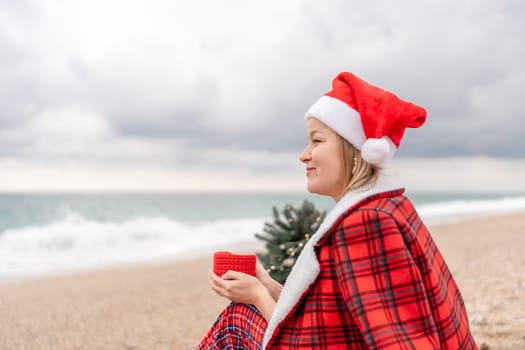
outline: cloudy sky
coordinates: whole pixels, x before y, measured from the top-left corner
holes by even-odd
[[[415,189],[462,189],[525,190],[525,146],[522,138],[525,133],[525,43],[525,8],[522,0],[328,1],[249,1],[103,0],[0,0],[0,191],[97,190],[299,190],[305,186],[303,166],[296,160],[305,142],[304,111],[329,88],[333,76],[346,69],[427,108],[430,117],[422,129],[408,131],[398,155],[398,168]]]

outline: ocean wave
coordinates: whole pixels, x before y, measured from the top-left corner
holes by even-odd
[[[431,204],[424,204],[417,206],[417,210],[421,217],[428,223],[432,224],[463,220],[463,219],[488,215],[493,215],[517,212],[525,210],[525,197],[505,197],[503,198],[484,200],[456,200],[444,202],[440,202]]]
[[[254,233],[262,231],[264,223],[271,218],[233,219],[194,223],[187,223],[165,216],[137,216],[121,221],[100,221],[89,219],[65,206],[58,209],[53,220],[49,223],[8,229],[0,234],[0,282],[42,275],[59,274],[71,271],[85,270],[114,265],[169,259],[208,254],[215,250],[232,248],[244,242],[254,246],[262,243],[254,238]],[[509,197],[489,200],[457,200],[428,204],[420,204],[416,206],[419,213],[427,224],[432,225],[477,216],[525,211],[525,197]]]
[[[192,252],[204,252],[245,241],[253,241],[255,232],[261,231],[265,219],[256,219],[225,220],[196,224],[187,224],[165,217],[138,217],[122,222],[100,222],[86,219],[79,214],[67,209],[61,209],[58,221],[47,224],[6,230],[0,237],[0,282],[9,279],[51,274],[59,274],[65,272],[102,267],[112,265],[171,258]]]

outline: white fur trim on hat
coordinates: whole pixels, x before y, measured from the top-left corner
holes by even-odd
[[[358,149],[360,150],[366,139],[363,129],[359,113],[341,100],[328,96],[324,95],[312,105],[305,115],[305,120],[312,117],[321,121],[348,141]]]
[[[367,139],[364,133],[360,114],[344,102],[336,98],[324,95],[312,105],[305,115],[305,119],[312,118],[316,118],[325,124],[348,141],[361,152],[362,158],[369,163],[376,165],[382,168],[386,167],[390,160],[391,160],[397,149],[388,136],[379,139],[375,138],[371,138]]]

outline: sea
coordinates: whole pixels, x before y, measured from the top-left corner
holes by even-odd
[[[69,273],[121,265],[191,258],[208,254],[215,250],[228,250],[242,246],[263,246],[263,242],[255,238],[254,233],[263,233],[264,222],[272,222],[272,207],[282,211],[286,205],[300,206],[305,200],[312,202],[320,211],[329,210],[335,205],[329,198],[301,193],[219,193],[33,193],[0,194],[0,284],[36,277]],[[525,194],[499,193],[437,193],[407,192],[426,224],[431,225],[490,215],[516,212],[525,213]]]

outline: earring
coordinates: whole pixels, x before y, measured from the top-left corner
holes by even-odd
[[[357,170],[357,157],[354,157],[353,162],[353,167],[351,172],[353,176]]]

